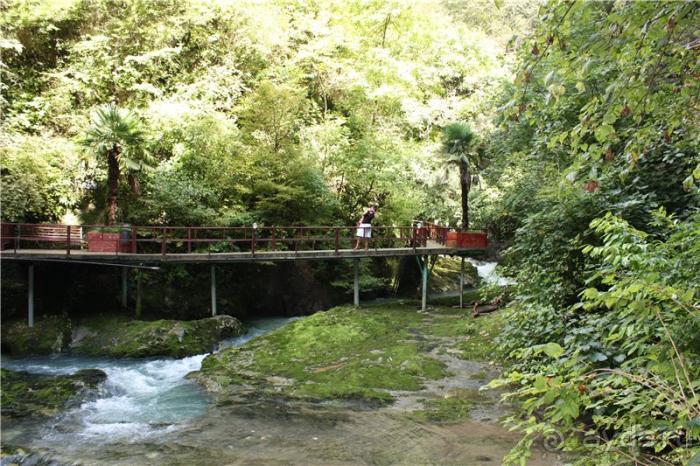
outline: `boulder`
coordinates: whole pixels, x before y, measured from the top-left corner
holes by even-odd
[[[93,356],[131,357],[145,357],[160,356],[183,357],[211,352],[221,339],[243,334],[243,327],[239,320],[230,316],[222,315],[193,321],[164,320],[146,321],[130,320],[120,317],[99,317],[83,321],[75,329],[71,349],[75,353]]]
[[[37,320],[32,328],[24,321],[7,322],[2,324],[2,352],[14,356],[37,355],[49,354],[64,351],[68,348],[71,340],[71,322],[66,316],[47,316]]]
[[[69,406],[72,401],[79,402],[86,394],[95,389],[106,380],[107,376],[102,370],[90,369],[81,370],[71,375],[52,375],[36,374],[20,371],[0,369],[2,380],[2,390],[0,396],[3,417],[50,416]]]

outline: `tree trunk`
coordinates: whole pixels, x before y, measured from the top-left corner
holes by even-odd
[[[387,31],[391,21],[391,13],[389,13],[386,18],[384,24],[382,36],[382,48],[384,48],[385,47]]]
[[[128,182],[130,187],[133,194],[137,196],[140,196],[141,192],[140,183],[136,174],[132,172],[129,172],[128,177]]]
[[[108,155],[108,215],[107,224],[112,225],[116,222],[117,204],[118,191],[119,169],[118,159],[119,151],[119,147],[115,144],[109,152]]]
[[[462,216],[462,229],[469,229],[469,211],[468,198],[471,186],[471,176],[468,164],[464,161],[460,161],[459,167],[460,175],[461,196]]]

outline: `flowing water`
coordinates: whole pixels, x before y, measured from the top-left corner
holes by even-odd
[[[512,279],[503,277],[496,272],[496,267],[499,263],[492,261],[483,261],[471,258],[466,259],[477,269],[477,273],[482,280],[486,283],[502,286],[510,285],[515,283]]]
[[[306,403],[280,399],[211,399],[194,383],[183,378],[187,373],[200,368],[206,354],[179,359],[132,360],[63,356],[1,360],[4,367],[40,373],[67,374],[85,368],[100,368],[109,375],[101,392],[94,398],[46,423],[19,425],[10,429],[3,425],[3,443],[27,446],[31,453],[18,459],[20,463],[44,465],[65,464],[130,466],[137,465],[188,465],[245,464],[340,465],[377,464],[496,465],[518,439],[518,435],[507,431],[496,423],[497,411],[489,414],[490,420],[480,416],[452,424],[433,424],[415,420],[401,408],[401,398],[415,395],[397,393],[397,405],[379,409],[359,409],[335,403]],[[427,384],[421,395],[441,396],[454,386],[470,386],[492,369],[483,363],[473,363],[442,352],[436,347],[435,356],[444,359],[453,372],[448,377]],[[237,346],[277,328],[294,319],[272,318],[248,322],[246,335],[221,341],[219,347]],[[562,464],[555,457],[538,451],[527,464],[534,466]],[[0,458],[0,465],[9,464],[13,457]],[[493,272],[493,267],[481,270]],[[436,339],[437,346],[445,342]]]
[[[99,358],[65,355],[19,358],[2,357],[2,368],[45,374],[72,374],[81,369],[94,368],[103,370],[107,375],[107,380],[96,397],[65,413],[42,428],[41,436],[53,442],[82,440],[97,441],[101,440],[135,442],[160,434],[173,431],[187,422],[200,416],[206,411],[210,401],[209,396],[196,383],[183,378],[190,372],[198,370],[207,353],[180,359],[166,358],[132,359]],[[278,317],[254,320],[246,323],[247,334],[223,340],[219,345],[219,349],[243,344],[251,339],[269,332],[296,318],[285,318]],[[512,283],[509,279],[499,276],[495,271],[497,263],[469,259],[484,282],[502,285]]]
[[[184,378],[190,372],[199,370],[206,353],[181,359],[165,358],[132,359],[98,358],[64,355],[24,358],[2,358],[2,368],[45,374],[71,374],[81,369],[94,368],[102,370],[107,374],[107,380],[95,398],[60,416],[50,424],[42,427],[41,436],[51,441],[80,441],[121,440],[133,442],[175,430],[185,423],[202,415],[209,404],[209,397],[197,384]],[[266,318],[246,322],[247,333],[241,336],[227,339],[220,343],[220,348],[241,345],[253,338],[270,332],[295,318]]]

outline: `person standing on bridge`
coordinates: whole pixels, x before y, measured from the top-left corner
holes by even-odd
[[[375,216],[377,208],[376,204],[372,204],[363,214],[361,218],[358,223],[358,226],[356,234],[357,240],[354,249],[356,250],[359,248],[360,240],[364,239],[365,250],[367,250],[369,245],[369,240],[371,237],[371,223]]]

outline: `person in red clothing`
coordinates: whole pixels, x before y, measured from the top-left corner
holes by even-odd
[[[367,250],[369,245],[369,240],[371,237],[371,223],[375,216],[377,207],[376,205],[371,205],[363,214],[358,223],[358,226],[356,234],[357,240],[354,249],[356,250],[359,248],[360,240],[364,239],[365,250]]]

